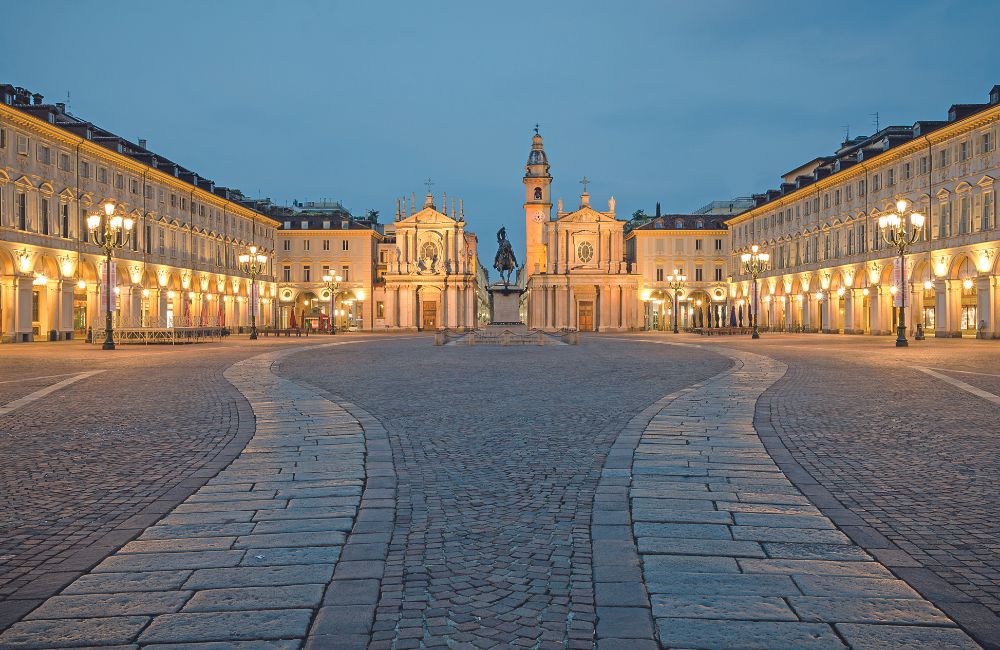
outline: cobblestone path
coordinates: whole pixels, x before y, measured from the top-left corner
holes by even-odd
[[[726,359],[691,349],[665,349],[597,339],[584,339],[578,347],[519,348],[428,347],[427,340],[395,343],[391,354],[372,356],[359,349],[339,349],[331,363],[284,363],[282,372],[299,380],[309,380],[379,415],[391,440],[398,480],[397,515],[384,529],[392,533],[384,565],[372,561],[373,577],[382,579],[369,648],[465,647],[591,648],[595,637],[594,565],[590,532],[592,506],[605,455],[621,428],[635,413],[664,394],[729,366]]]
[[[368,511],[362,493],[366,476],[366,460],[390,458],[385,434],[372,436],[372,447],[366,455],[366,432],[358,418],[317,392],[273,375],[272,364],[298,348],[262,354],[233,365],[224,375],[247,398],[256,419],[255,433],[239,457],[158,522],[0,635],[0,648],[43,648],[221,642],[228,647],[243,640],[257,641],[270,648],[298,647],[307,633],[326,590],[359,513]]]
[[[757,397],[785,373],[785,365],[761,355],[714,346],[715,351],[734,358],[735,368],[661,400],[638,419],[643,432],[623,438],[638,438],[630,473],[606,474],[601,487],[611,493],[615,484],[628,488],[633,525],[603,526],[602,537],[618,540],[621,569],[610,574],[625,575],[634,560],[629,532],[634,535],[659,641],[666,647],[701,648],[974,648],[979,647],[946,616],[847,537],[800,492],[778,468],[752,426]],[[638,582],[610,582],[597,588],[630,596],[632,607],[609,608],[620,621],[619,631],[644,639],[642,589]]]

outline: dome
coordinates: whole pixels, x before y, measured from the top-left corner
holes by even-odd
[[[527,165],[547,165],[547,157],[544,151],[542,138],[536,129],[535,134],[532,139],[532,149],[529,155]]]

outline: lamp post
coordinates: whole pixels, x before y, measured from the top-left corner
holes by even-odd
[[[751,276],[753,287],[753,315],[752,313],[753,326],[752,339],[760,339],[758,327],[758,309],[759,311],[758,299],[757,278],[762,272],[766,271],[769,261],[769,254],[765,252],[761,252],[759,245],[752,245],[749,253],[742,254],[741,259],[743,267],[743,271]]]
[[[336,296],[339,291],[339,286],[342,280],[342,276],[338,275],[334,276],[325,274],[322,278],[325,287],[328,291],[330,295],[330,307],[331,335],[336,335]]]
[[[104,215],[94,213],[88,216],[87,223],[93,243],[104,249],[106,257],[106,268],[105,272],[106,288],[106,338],[102,346],[103,350],[112,350],[116,347],[113,338],[111,273],[113,252],[116,249],[123,249],[129,242],[134,224],[134,220],[129,217],[124,217],[115,214],[116,206],[112,201],[107,201],[104,205]]]
[[[241,270],[251,278],[250,307],[251,331],[250,340],[254,340],[258,339],[258,335],[256,327],[256,278],[265,271],[268,258],[262,249],[259,253],[256,246],[250,246],[248,254],[241,254],[238,259]]]
[[[905,256],[907,249],[920,239],[925,220],[924,214],[913,211],[907,213],[910,203],[905,199],[898,199],[896,203],[896,212],[881,215],[878,220],[882,238],[888,245],[896,247],[898,251],[900,266],[900,285],[897,291],[901,293],[897,330],[896,347],[905,347],[909,345],[906,338],[905,313]]]
[[[666,280],[673,293],[673,300],[674,304],[673,311],[674,322],[673,333],[679,333],[678,324],[679,311],[678,306],[678,291],[683,288],[686,282],[686,276],[680,273],[680,269],[675,269],[674,274],[667,276]]]

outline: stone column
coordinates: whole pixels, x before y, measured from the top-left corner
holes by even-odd
[[[14,276],[14,286],[16,306],[15,311],[15,328],[16,340],[20,342],[29,342],[35,340],[32,325],[32,309],[33,289],[32,278],[27,276]]]
[[[16,304],[16,286],[14,276],[0,278],[0,342],[15,342],[16,320],[16,313],[17,309]]]
[[[75,284],[72,279],[63,279],[58,282],[57,291],[59,295],[58,324],[56,328],[59,332],[59,339],[71,340],[73,336],[73,312],[74,292]]]
[[[975,279],[976,294],[977,300],[977,321],[976,326],[978,332],[978,325],[979,321],[985,321],[985,328],[981,334],[986,338],[992,338],[992,332],[996,329],[995,322],[993,318],[993,299],[991,283],[991,277],[987,275],[981,275]]]
[[[934,334],[939,335],[937,331],[942,331],[941,336],[952,337],[961,337],[962,280],[954,279],[944,280],[944,312],[937,317],[942,319]]]

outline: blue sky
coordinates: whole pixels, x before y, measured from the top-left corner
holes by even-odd
[[[217,182],[280,202],[336,198],[356,212],[374,208],[390,220],[396,196],[423,193],[423,179],[433,177],[435,194],[464,197],[467,218],[488,249],[498,226],[505,223],[519,251],[523,240],[522,177],[533,125],[539,121],[555,179],[553,193],[575,206],[584,174],[596,206],[615,194],[620,217],[661,202],[665,211],[686,212],[707,202],[762,191],[799,163],[835,149],[849,124],[853,136],[873,131],[871,112],[879,112],[882,126],[943,117],[950,103],[984,102],[989,88],[1000,81],[997,2],[614,2],[225,2],[58,2],[38,0],[5,7],[6,32],[0,44],[0,78],[62,102],[69,91],[71,111],[129,139],[147,138],[149,147]]]

